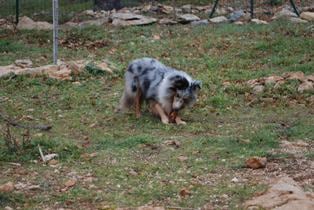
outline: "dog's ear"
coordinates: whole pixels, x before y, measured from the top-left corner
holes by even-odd
[[[197,80],[194,80],[191,85],[192,92],[193,91],[198,92],[201,88],[201,83],[202,85],[201,81]]]
[[[175,75],[177,76],[171,78],[170,80],[174,83],[171,84],[173,84],[172,89],[177,90],[183,90],[189,87],[189,81],[184,77],[179,75]]]

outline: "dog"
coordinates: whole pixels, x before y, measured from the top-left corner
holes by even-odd
[[[169,123],[169,117],[172,113],[176,113],[186,107],[191,107],[196,102],[198,94],[201,88],[201,82],[197,80],[193,80],[187,73],[167,66],[155,59],[151,58],[142,58],[140,59],[136,59],[129,63],[125,76],[125,85],[123,94],[118,107],[115,111],[125,111],[135,105],[136,115],[139,119],[141,115],[141,105],[144,101],[149,102],[152,112],[160,116],[163,123]],[[175,114],[175,122],[178,124],[185,124],[177,114]]]

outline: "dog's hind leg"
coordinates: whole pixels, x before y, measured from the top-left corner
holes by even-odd
[[[141,105],[143,101],[143,97],[141,89],[138,87],[140,87],[139,84],[136,91],[135,104],[135,108],[136,118],[140,118],[141,116]]]

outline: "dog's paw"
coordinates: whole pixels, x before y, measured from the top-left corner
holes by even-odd
[[[181,120],[182,121],[177,122],[177,125],[186,125],[187,123],[186,122]]]
[[[167,119],[161,119],[162,123],[165,124],[169,124],[169,120]]]

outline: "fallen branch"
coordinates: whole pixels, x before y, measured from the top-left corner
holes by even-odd
[[[50,125],[27,125],[20,123],[16,122],[12,120],[7,117],[5,117],[1,112],[0,114],[0,121],[1,119],[5,122],[10,125],[14,127],[26,129],[35,129],[43,131],[47,131],[51,129],[53,127]]]

